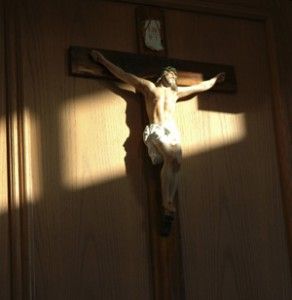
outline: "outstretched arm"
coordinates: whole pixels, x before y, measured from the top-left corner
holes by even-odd
[[[219,73],[214,77],[209,80],[204,81],[198,84],[193,85],[185,87],[178,87],[178,93],[177,91],[178,97],[179,98],[186,97],[191,95],[194,94],[206,91],[210,89],[214,86],[216,82],[223,82],[225,78],[225,73]]]
[[[94,50],[92,50],[90,54],[93,60],[97,63],[99,63],[106,67],[113,75],[124,82],[129,84],[136,88],[136,90],[137,90],[144,93],[150,90],[154,85],[152,82],[134,75],[130,73],[125,72],[125,71],[108,60],[98,51]]]

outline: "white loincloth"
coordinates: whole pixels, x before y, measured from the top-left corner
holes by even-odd
[[[143,134],[143,138],[144,142],[148,149],[148,153],[151,159],[153,164],[158,164],[163,162],[163,158],[155,146],[155,145],[152,140],[157,140],[161,142],[162,144],[171,146],[176,145],[180,143],[180,135],[175,125],[167,126],[159,124],[150,124],[145,127]]]

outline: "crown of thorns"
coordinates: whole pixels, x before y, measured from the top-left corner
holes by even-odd
[[[172,72],[176,75],[177,75],[177,71],[176,68],[175,68],[171,66],[168,66],[164,68],[163,71],[164,72]]]

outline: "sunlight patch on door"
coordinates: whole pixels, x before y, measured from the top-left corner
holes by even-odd
[[[27,203],[32,203],[36,201],[42,197],[43,189],[43,180],[42,153],[43,155],[42,146],[42,136],[39,118],[29,110],[25,107],[23,112],[24,152],[24,157],[25,179],[25,195]]]
[[[193,156],[219,148],[237,143],[246,138],[247,132],[244,112],[236,114],[232,113],[227,113],[208,111],[194,111],[194,108],[186,107],[181,109],[180,114],[177,114],[177,120],[179,128],[181,131],[183,153],[184,157]]]
[[[8,184],[7,177],[7,159],[6,157],[7,153],[6,144],[6,122],[5,118],[1,118],[0,121],[0,134],[1,132],[0,138],[1,146],[0,153],[1,157],[0,172],[1,179],[0,186],[0,213],[2,212],[6,212],[8,208],[8,195],[7,182]]]
[[[9,161],[10,165],[8,170],[6,153],[7,153],[6,141],[1,140],[1,144],[3,147],[3,163],[0,170],[6,176],[0,180],[5,180],[0,189],[0,212],[6,211],[8,208],[8,191],[7,187],[8,181],[7,176],[10,176],[9,180],[11,184],[10,189],[10,193],[11,209],[18,209],[23,201],[27,204],[37,201],[40,197],[42,187],[41,158],[40,160],[41,152],[40,145],[41,143],[39,123],[30,111],[26,108],[23,109],[22,120],[23,138],[20,138],[19,130],[19,117],[17,112],[12,112],[10,116],[10,151]],[[4,134],[1,137],[6,138],[7,133],[5,119],[0,119],[0,132]]]
[[[123,145],[129,134],[129,130],[126,124],[125,119],[126,102],[122,100],[113,93],[109,91],[103,91],[93,94],[86,95],[65,103],[60,111],[60,121],[61,125],[60,136],[61,164],[61,173],[62,184],[68,188],[77,188],[93,186],[102,182],[109,181],[121,176],[125,176],[125,165],[124,158],[126,155]]]

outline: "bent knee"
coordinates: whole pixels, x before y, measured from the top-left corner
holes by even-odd
[[[173,155],[175,156],[170,156],[168,160],[169,164],[170,164],[171,168],[174,172],[178,172],[179,171],[181,167],[181,163],[182,159],[181,160],[181,155]]]
[[[179,160],[175,158],[174,160],[173,158],[172,164],[172,168],[174,172],[178,172],[180,170],[181,166],[181,160]]]

